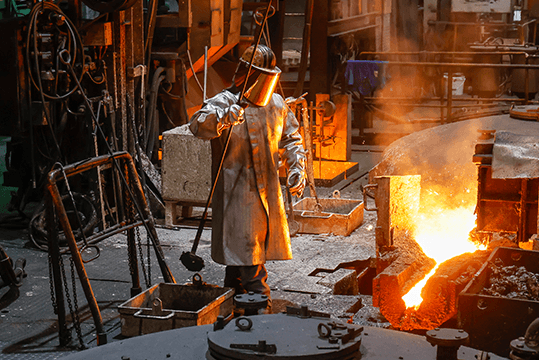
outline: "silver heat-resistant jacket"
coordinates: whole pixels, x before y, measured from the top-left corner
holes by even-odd
[[[230,141],[212,201],[212,259],[218,263],[228,265],[254,265],[263,264],[267,260],[286,260],[292,258],[290,238],[278,173],[279,162],[280,158],[291,173],[304,173],[305,154],[303,148],[297,120],[281,96],[275,93],[266,107],[251,105],[245,109],[244,122],[233,127]],[[228,107],[238,102],[238,96],[226,90],[207,100],[202,108],[193,115],[190,122],[190,128],[194,135],[200,138],[212,140],[212,178],[216,174],[228,130],[219,133],[219,124],[224,121]]]

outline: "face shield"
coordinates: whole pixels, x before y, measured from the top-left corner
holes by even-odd
[[[248,81],[244,95],[245,98],[255,105],[260,106],[266,106],[269,102],[274,91],[278,83],[281,73],[281,71],[277,66],[270,70],[259,67],[253,65]],[[244,61],[240,60],[236,74],[236,76],[247,73],[249,64]]]

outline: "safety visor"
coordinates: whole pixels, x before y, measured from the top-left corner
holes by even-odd
[[[258,106],[265,106],[269,103],[277,85],[282,71],[277,67],[271,70],[258,67],[253,65],[251,73],[248,80],[248,87],[243,95],[252,103]]]

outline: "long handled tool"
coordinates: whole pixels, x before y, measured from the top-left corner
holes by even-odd
[[[293,204],[292,197],[288,183],[287,181],[286,184],[286,189],[288,208],[288,218],[289,232],[290,236],[294,236],[298,233],[300,226],[298,222],[294,219]],[[288,179],[288,170],[286,173]]]
[[[220,174],[231,136],[233,127],[230,127],[226,138],[218,169],[208,197],[202,217],[190,252],[183,252],[180,258],[180,260],[187,269],[191,271],[200,271],[204,266],[204,260],[199,256],[195,254],[200,240],[207,217],[208,209]],[[242,102],[246,89],[248,78],[251,71],[256,50],[260,42],[261,36],[263,31],[260,31],[256,41],[252,55],[249,64],[248,72],[244,81],[244,85],[239,97],[238,103]],[[266,10],[262,24],[262,29],[263,29],[267,20],[271,5],[271,1],[270,1]]]
[[[315,211],[319,213],[322,209],[322,206],[316,192],[314,173],[313,166],[313,150],[311,132],[310,119],[309,121],[307,102],[305,99],[302,99],[302,107],[301,111],[305,138],[306,156],[307,178],[311,194],[315,198],[316,202],[316,206]]]

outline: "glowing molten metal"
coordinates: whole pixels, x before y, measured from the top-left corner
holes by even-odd
[[[474,244],[469,238],[469,233],[475,226],[476,217],[474,214],[474,209],[475,205],[467,206],[454,209],[444,209],[440,207],[430,207],[427,214],[426,209],[421,212],[418,221],[416,229],[415,238],[416,242],[420,245],[425,255],[435,260],[436,266],[419,282],[406,294],[402,297],[407,308],[418,308],[422,301],[421,292],[427,281],[436,271],[439,264],[456,256],[466,253],[471,253],[483,248],[479,245]]]

